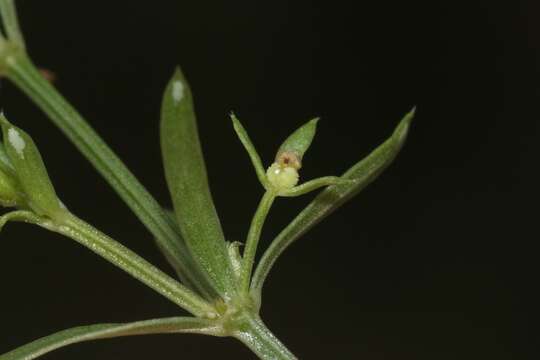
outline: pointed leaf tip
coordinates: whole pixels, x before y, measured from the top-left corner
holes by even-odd
[[[394,131],[393,137],[397,139],[398,142],[403,143],[407,137],[410,125],[410,124],[415,116],[416,112],[416,106],[415,106],[404,116]]]
[[[182,108],[182,110],[187,112],[191,111],[192,106],[192,95],[190,87],[180,67],[176,66],[167,86],[166,95],[170,97],[172,101],[170,101],[171,106]]]

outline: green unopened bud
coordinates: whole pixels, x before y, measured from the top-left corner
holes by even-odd
[[[285,167],[291,167],[295,169],[301,168],[304,154],[310,146],[316,132],[317,123],[319,119],[316,118],[311,120],[299,128],[288,137],[279,148],[275,160],[275,162]]]
[[[0,116],[0,123],[3,134],[5,151],[9,160],[13,167],[13,171],[20,189],[24,196],[25,203],[25,207],[29,208],[38,215],[42,216],[45,215],[53,218],[65,213],[65,209],[59,200],[56,194],[48,175],[40,154],[35,144],[31,138],[27,133],[11,124],[1,113]]]
[[[302,168],[302,158],[309,147],[315,135],[318,118],[309,121],[291,134],[282,144],[279,148],[276,155],[275,162],[267,169],[266,174],[267,184],[279,195],[286,193],[297,185],[299,178],[298,169]]]

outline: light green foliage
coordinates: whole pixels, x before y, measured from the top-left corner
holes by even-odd
[[[190,87],[178,68],[168,84],[163,97],[161,113],[161,145],[166,178],[172,198],[178,224],[182,235],[195,259],[205,271],[217,292],[224,297],[229,298],[233,297],[235,289],[231,264],[228,255],[224,235],[211,196],[202,152],[199,140]]]
[[[43,76],[14,39],[10,37],[2,45],[0,41],[0,75],[3,74],[25,93],[74,144],[111,186],[151,233],[159,247],[170,261],[174,261],[174,266],[183,282],[197,289],[207,297],[211,297],[212,288],[203,272],[198,268],[190,256],[187,248],[170,222],[165,212],[159,204],[104,141],[99,136],[83,117],[78,112]],[[0,0],[5,10],[0,13],[4,23],[13,22],[12,16],[16,13],[13,9],[13,1],[5,0]]]
[[[265,190],[248,230],[242,253],[239,242],[227,242],[211,196],[189,85],[178,68],[164,91],[161,112],[161,145],[166,178],[174,208],[172,216],[162,208],[83,118],[40,74],[26,54],[24,39],[20,30],[13,0],[0,0],[0,13],[5,34],[0,34],[0,75],[8,78],[28,96],[64,133],[94,166],[153,235],[158,246],[178,274],[178,279],[172,278],[132,251],[69,212],[59,200],[34,142],[27,133],[0,117],[3,139],[0,143],[0,205],[16,208],[0,217],[0,230],[7,221],[24,221],[71,238],[121,269],[194,316],[150,320],[124,324],[101,324],[68,329],[37,340],[0,356],[0,360],[14,360],[33,359],[61,347],[78,342],[120,336],[165,333],[191,333],[233,337],[241,341],[261,359],[295,359],[294,355],[267,329],[259,316],[262,286],[273,264],[289,245],[374,180],[394,159],[404,143],[414,111],[406,115],[389,139],[340,177],[326,176],[300,183],[298,170],[302,167],[302,159],[314,139],[318,119],[311,120],[292,133],[280,146],[273,162],[266,172],[260,157],[242,124],[231,114],[234,129],[249,155],[257,176]],[[273,241],[255,269],[255,258],[264,223],[272,205],[277,198],[298,196],[326,187]]]

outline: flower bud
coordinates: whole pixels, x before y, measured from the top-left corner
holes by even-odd
[[[288,137],[282,144],[278,150],[275,160],[275,162],[282,165],[282,166],[291,167],[295,169],[300,169],[302,165],[302,159],[304,154],[310,146],[316,132],[317,123],[319,119],[316,118],[311,120],[299,128]]]
[[[16,183],[24,197],[24,204],[18,204],[28,208],[38,215],[42,216],[45,215],[53,218],[59,216],[65,212],[65,208],[61,204],[50,180],[40,154],[35,144],[31,138],[27,133],[8,122],[4,115],[0,113],[0,123],[3,133],[5,152],[9,161],[13,168],[13,176],[17,181]],[[4,163],[2,170],[5,175],[8,171],[9,167]]]
[[[308,122],[299,128],[286,139],[279,148],[274,163],[266,170],[266,179],[273,190],[280,194],[288,191],[296,186],[299,180],[298,170],[302,165],[302,157],[309,147],[315,134],[318,118]]]

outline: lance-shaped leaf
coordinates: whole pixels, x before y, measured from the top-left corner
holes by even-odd
[[[215,290],[205,278],[201,278],[204,276],[199,266],[194,261],[190,254],[184,239],[183,238],[178,227],[175,214],[172,210],[164,209],[164,211],[172,229],[177,233],[177,237],[173,239],[166,238],[161,241],[155,238],[155,243],[160,251],[175,271],[181,280],[188,288],[196,290],[201,296],[207,300],[211,301],[217,298],[218,296]],[[183,276],[183,270],[186,266],[198,276],[198,282],[193,282],[192,279]],[[164,248],[164,241],[169,246],[168,250]]]
[[[59,200],[54,189],[42,160],[41,156],[33,140],[27,133],[8,122],[4,115],[0,113],[0,124],[2,128],[5,149],[10,162],[13,166],[14,172],[26,200],[26,205],[38,215],[45,215],[53,218],[61,216],[65,213],[65,209]]]
[[[28,360],[36,358],[59,348],[73,344],[93,340],[137,335],[154,334],[189,333],[194,333],[212,335],[219,335],[219,330],[211,321],[207,320],[189,317],[174,317],[168,318],[157,319],[121,324],[99,324],[77,327],[61,331],[34,341],[0,356],[0,360]]]
[[[355,180],[327,187],[276,237],[261,259],[252,281],[252,291],[259,300],[263,284],[271,268],[279,256],[296,240],[323,219],[363,189],[380,175],[391,163],[395,158],[404,144],[408,131],[410,123],[414,115],[414,108],[401,121],[390,138],[377,148],[369,155],[349,169],[340,179]]]
[[[177,68],[165,91],[162,104],[161,119],[161,145],[166,178],[171,195],[178,224],[182,235],[195,259],[205,272],[218,293],[225,298],[231,297],[234,290],[234,277],[221,225],[214,206],[208,183],[202,150],[200,145],[191,92],[187,83],[180,70]]]

